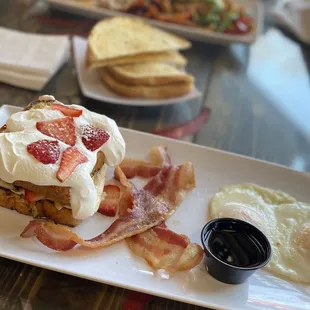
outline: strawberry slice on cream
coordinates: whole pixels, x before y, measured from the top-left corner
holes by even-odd
[[[84,163],[88,161],[87,157],[78,150],[77,148],[73,147],[68,147],[63,153],[59,169],[57,172],[56,177],[62,182],[63,182],[69,177],[79,164],[80,164]]]
[[[94,151],[101,147],[101,146],[109,140],[110,136],[107,132],[99,128],[95,127],[91,125],[85,125],[80,127],[80,129],[82,141],[86,148],[91,151]]]
[[[61,104],[55,104],[57,103],[53,104],[52,103],[51,109],[60,111],[66,116],[74,117],[78,117],[83,114],[83,110],[73,109],[74,108],[69,108]]]
[[[39,140],[32,143],[27,146],[27,151],[32,155],[39,161],[44,164],[55,164],[57,161],[60,155],[60,149],[59,142],[56,140]]]
[[[74,121],[72,117],[68,117],[64,118],[56,119],[48,121],[37,122],[36,125],[37,130],[41,132],[43,134],[50,137],[55,138],[69,145],[74,146],[76,142],[75,126]]]

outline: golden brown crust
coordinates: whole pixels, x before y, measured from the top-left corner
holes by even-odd
[[[68,187],[48,186],[41,186],[33,184],[29,182],[23,181],[15,181],[13,184],[16,186],[21,187],[30,191],[40,194],[44,195],[47,199],[49,199],[53,201],[56,201],[62,204],[70,204],[70,188]]]
[[[57,209],[53,203],[47,200],[37,201],[36,206],[37,208],[40,207],[43,209],[43,215],[41,216],[51,219],[57,223],[70,226],[76,226],[81,223],[81,220],[76,220],[78,219],[73,218],[71,210],[67,208],[63,208],[60,210]]]
[[[191,91],[193,87],[193,83],[178,83],[156,86],[142,86],[144,85],[135,86],[123,84],[115,79],[105,68],[99,69],[99,74],[102,81],[114,92],[122,96],[126,97],[137,98],[160,99],[164,99],[178,97],[185,95]]]
[[[97,154],[97,160],[95,165],[91,174],[93,175],[94,174],[100,170],[103,166],[105,162],[105,157],[103,153],[104,152],[99,151]]]
[[[26,200],[24,195],[19,195],[14,193],[9,190],[4,189],[0,187],[0,205],[8,209],[15,210],[19,213],[37,218],[47,218],[52,220],[59,224],[71,226],[77,226],[81,221],[73,218],[71,210],[66,208],[62,208],[61,210],[56,209],[55,205],[50,201],[46,200],[42,200],[32,204],[29,204]]]
[[[194,83],[194,77],[170,65],[162,63],[150,63],[148,64],[133,64],[121,66],[109,67],[107,69],[111,75],[115,79],[123,84],[137,86],[156,86],[169,84],[182,83]],[[154,75],[154,70],[156,70]]]
[[[92,28],[88,38],[88,44],[95,57],[95,59],[102,60],[112,59],[117,57],[130,56],[142,54],[154,53],[187,49],[191,47],[191,42],[180,37],[154,27],[138,18],[118,17],[101,20]]]
[[[110,66],[131,64],[138,63],[160,62],[164,63],[168,63],[173,65],[179,68],[184,68],[187,63],[187,59],[177,51],[158,52],[156,53],[140,54],[129,56],[118,57],[106,60],[96,60],[88,46],[85,58],[85,65],[86,69],[93,69],[105,67]]]
[[[40,97],[40,99],[32,101],[22,110],[25,111],[32,109],[38,109],[48,107],[50,107],[52,103],[54,103],[57,101],[54,99],[42,99],[42,97]]]

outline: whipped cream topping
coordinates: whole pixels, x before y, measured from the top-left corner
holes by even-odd
[[[56,140],[53,138],[45,135],[36,129],[36,122],[50,120],[66,117],[59,111],[48,108],[40,109],[35,109],[19,112],[10,116],[6,123],[9,132],[4,133],[0,133],[0,178],[7,183],[12,183],[17,180],[30,182],[40,186],[58,186],[71,188],[71,205],[73,217],[83,220],[97,212],[101,199],[105,176],[106,165],[99,171],[93,180],[90,175],[97,160],[97,152],[102,151],[105,156],[105,164],[112,166],[118,165],[123,159],[125,155],[125,143],[115,122],[115,121],[103,115],[92,112],[81,106],[75,105],[69,105],[66,107],[83,110],[82,115],[74,118],[75,127],[76,129],[83,125],[92,125],[104,130],[110,134],[108,141],[95,151],[90,151],[85,147],[77,130],[76,131],[77,140],[75,147],[87,157],[88,161],[77,166],[73,172],[64,182],[60,182],[56,177],[62,156],[62,152],[69,146],[59,140],[61,154],[55,164],[44,164],[35,159],[27,150],[27,145],[38,140]]]

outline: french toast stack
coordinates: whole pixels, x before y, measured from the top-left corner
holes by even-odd
[[[191,47],[191,43],[186,40],[153,27],[139,19],[123,17],[115,17],[110,19],[106,19],[96,24],[91,31],[88,40],[88,46],[86,58],[86,66],[89,70],[96,69],[102,81],[114,92],[121,96],[134,98],[163,99],[182,96],[188,93],[192,90],[194,83],[194,77],[183,70],[187,62],[186,58],[179,53],[180,50],[184,50]]]
[[[107,165],[117,165],[123,159],[125,152],[125,144],[114,121],[103,115],[99,115],[79,106],[66,106],[59,102],[52,96],[45,95],[30,104],[21,112],[16,113],[9,117],[6,123],[0,130],[0,142],[1,146],[0,161],[0,206],[37,218],[44,218],[60,224],[71,226],[76,226],[83,220],[96,212],[100,203],[105,198],[104,189]]]

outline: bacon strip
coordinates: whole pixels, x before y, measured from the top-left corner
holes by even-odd
[[[128,211],[120,213],[123,215],[113,222],[111,226],[103,233],[89,240],[85,240],[81,238],[66,227],[50,223],[45,223],[35,224],[34,234],[41,243],[50,248],[60,251],[66,251],[71,249],[78,244],[90,248],[105,247],[132,236],[143,232],[161,223],[173,213],[184,198],[186,192],[194,188],[195,184],[194,169],[190,162],[180,166],[168,166],[161,170],[156,178],[165,185],[161,186],[161,190],[153,190],[152,180],[146,185],[144,189],[138,190],[133,186],[125,194],[121,200],[120,206],[125,205]],[[29,236],[29,229],[33,229],[34,221],[31,221],[22,233],[22,237]],[[122,200],[126,198],[126,203]]]
[[[166,149],[162,146],[158,146],[152,148],[150,155],[151,162],[144,160],[137,159],[131,158],[125,158],[119,166],[119,167],[127,178],[129,179],[133,178],[137,176],[145,178],[149,178],[154,176],[158,174],[159,172],[164,166],[171,165],[171,160],[168,154]],[[117,175],[114,176],[119,180]]]
[[[118,212],[118,208],[120,196],[121,195],[119,187],[115,185],[106,185],[104,188],[104,192],[106,193],[106,197],[101,202],[98,211],[100,213],[107,216],[112,217],[116,216]]]
[[[133,178],[137,176],[145,178],[148,178],[154,176],[161,170],[161,166],[155,165],[149,162],[142,160],[130,158],[125,158],[119,166],[128,179],[129,179]]]
[[[200,245],[190,242],[189,238],[184,235],[180,235],[168,229],[165,223],[162,223],[142,233],[138,234],[126,239],[128,245],[134,254],[145,259],[152,268],[156,269],[163,269],[170,273],[178,271],[190,270],[201,262],[203,255],[203,250]],[[186,195],[195,185],[195,179],[189,176],[195,176],[189,172],[194,170],[192,165],[188,163],[180,167],[165,166],[160,173],[147,184],[144,189],[156,196],[160,195],[177,204],[182,202]],[[131,209],[130,198],[130,190],[123,195],[120,207],[120,215],[125,215],[129,213]],[[171,184],[179,189],[177,192],[172,188],[170,188]],[[171,169],[174,169],[174,174],[171,173]]]
[[[182,124],[181,124],[164,129],[158,130],[153,131],[153,133],[159,135],[171,138],[179,139],[188,136],[192,135],[198,132],[205,124],[208,121],[211,111],[209,108],[205,107],[200,113],[200,114],[191,120]]]
[[[160,195],[174,204],[178,205],[184,200],[186,195],[196,186],[195,179],[194,169],[193,164],[189,162],[179,166],[167,166],[162,169],[160,173],[153,178],[145,185],[144,189],[149,192],[156,196]],[[171,169],[175,172],[171,173]]]
[[[36,228],[40,226],[42,222],[42,220],[32,220],[23,231],[21,234],[21,237],[25,238],[29,238],[35,235],[35,232]]]
[[[169,229],[163,227],[157,226],[141,234],[136,235],[126,239],[127,243],[134,254],[145,259],[154,270],[163,269],[168,272],[172,272],[189,270],[191,269],[200,263],[203,257],[203,249],[198,244],[190,243],[189,238],[186,236],[177,234]]]
[[[157,147],[153,147],[150,153],[150,159],[153,164],[161,165],[162,166],[171,165],[171,159],[167,151],[167,148],[162,146],[155,146]]]
[[[127,188],[130,188],[131,186],[131,185],[126,176],[119,166],[117,166],[114,171],[114,178],[120,182],[121,184]]]

